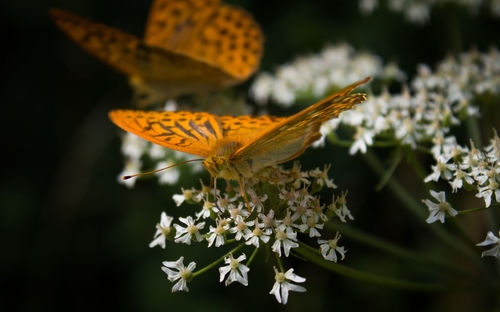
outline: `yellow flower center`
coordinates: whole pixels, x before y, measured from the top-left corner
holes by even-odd
[[[287,238],[285,237],[287,237],[285,232],[280,230],[279,229],[276,233],[276,240],[283,240]]]
[[[199,229],[198,228],[197,226],[193,225],[189,225],[187,228],[187,232],[192,235],[197,233]]]
[[[283,283],[286,279],[286,277],[284,273],[282,272],[277,272],[275,275],[275,280],[280,283]]]

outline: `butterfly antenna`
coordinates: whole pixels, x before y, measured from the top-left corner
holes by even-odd
[[[169,166],[152,171],[141,173],[136,174],[132,175],[127,175],[122,177],[122,180],[127,180],[131,178],[148,174],[156,173],[174,167],[188,163],[196,161],[204,161],[204,159],[191,159],[193,160],[189,160],[182,162]]]

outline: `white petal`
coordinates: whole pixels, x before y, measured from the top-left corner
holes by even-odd
[[[275,282],[272,289],[269,293],[269,294],[273,294],[276,298],[276,300],[280,303],[282,303],[281,298],[280,292],[281,284],[279,282]]]

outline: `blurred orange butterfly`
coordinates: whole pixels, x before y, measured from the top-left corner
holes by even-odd
[[[150,10],[144,40],[116,29],[58,9],[51,9],[50,14],[55,23],[71,38],[89,52],[121,72],[129,76],[129,81],[135,92],[137,102],[141,105],[147,105],[188,93],[214,90],[243,82],[258,68],[263,50],[263,36],[259,26],[248,13],[239,8],[220,4],[220,0],[155,0]]]
[[[109,113],[110,120],[123,129],[156,144],[179,151],[204,157],[203,164],[212,177],[239,181],[242,194],[246,202],[246,197],[243,191],[243,178],[258,177],[261,170],[266,167],[288,161],[297,157],[301,154],[315,141],[321,137],[319,130],[322,124],[330,119],[338,117],[342,111],[350,109],[355,105],[363,102],[366,98],[365,94],[348,94],[356,87],[369,81],[369,77],[345,88],[290,117],[281,117],[263,116],[259,117],[245,116],[232,117],[228,116],[218,116],[207,113],[193,113],[185,111],[171,112],[138,111],[132,110],[114,110]]]

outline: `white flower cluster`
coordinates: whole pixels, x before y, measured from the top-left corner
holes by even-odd
[[[253,247],[255,253],[259,247],[270,246],[277,258],[289,256],[294,248],[299,247],[298,233],[316,240],[319,246],[317,252],[330,261],[337,261],[339,255],[343,260],[346,250],[339,244],[340,234],[329,240],[322,237],[323,224],[333,217],[337,217],[343,222],[353,218],[346,205],[346,193],[334,198],[330,205],[321,204],[319,196],[315,194],[324,187],[332,189],[337,188],[327,173],[329,167],[303,172],[297,162],[288,171],[279,167],[268,168],[266,174],[271,182],[253,179],[246,180],[245,190],[249,200],[247,207],[239,188],[228,183],[224,192],[215,189],[216,202],[213,201],[214,189],[202,183],[200,189],[183,190],[182,194],[174,195],[174,200],[178,206],[186,202],[201,206],[200,211],[193,216],[181,217],[175,223],[173,218],[163,213],[150,247],[160,246],[164,249],[167,240],[188,245],[194,242],[207,242],[208,247],[239,243],[240,247]],[[236,281],[244,285],[248,284],[248,268],[243,262],[246,258],[245,253],[235,259],[231,253],[225,256],[225,266],[219,268],[221,282],[225,280],[226,285]],[[305,291],[305,289],[290,282],[302,282],[306,280],[293,274],[293,268],[285,272],[276,272],[276,282],[271,292],[280,303],[287,303],[288,291]],[[172,281],[180,280],[173,287],[173,291],[181,290],[188,291],[186,282],[193,277],[195,264],[188,265],[192,268],[188,274],[181,258],[176,262],[164,262],[164,270]],[[170,269],[177,268],[175,272]]]
[[[319,54],[297,58],[292,62],[279,67],[274,74],[265,72],[258,75],[250,89],[250,95],[259,105],[272,101],[285,107],[291,106],[297,99],[306,98],[318,98],[331,91],[347,85],[364,77],[370,76],[374,78],[404,80],[405,76],[393,62],[384,66],[380,57],[366,52],[356,52],[349,44],[341,44],[326,47]]]
[[[452,3],[467,8],[473,13],[477,13],[482,5],[489,8],[493,16],[500,17],[500,0],[420,0],[386,0],[389,9],[395,12],[403,13],[406,19],[411,22],[417,24],[424,24],[430,20],[430,12],[433,6],[438,5],[450,4]],[[359,5],[360,11],[364,14],[370,14],[379,6],[379,0],[360,0]]]
[[[374,144],[374,137],[378,135],[386,140],[395,141],[396,145],[408,145],[415,149],[418,143],[427,142],[437,138],[441,138],[450,131],[450,126],[460,125],[460,119],[467,115],[472,116],[478,115],[478,109],[471,104],[473,99],[483,93],[500,94],[500,52],[496,49],[491,49],[489,53],[481,53],[474,51],[462,54],[457,60],[451,57],[440,63],[434,73],[425,65],[420,65],[418,69],[418,75],[411,83],[411,90],[405,88],[401,94],[390,94],[386,92],[380,95],[370,95],[367,101],[352,110],[344,112],[339,119],[329,123],[330,131],[341,124],[355,128],[354,138],[350,150],[350,155],[359,152],[365,153],[368,146]]]
[[[436,163],[432,167],[433,172],[425,178],[424,182],[437,181],[441,179],[447,181],[454,192],[465,187],[476,190],[476,197],[484,199],[485,207],[490,207],[493,195],[496,202],[500,204],[500,139],[496,131],[494,131],[494,137],[490,140],[490,144],[482,151],[477,149],[472,142],[470,148],[458,144],[453,136],[445,138],[441,136],[435,138],[432,150]],[[427,222],[431,223],[437,220],[444,222],[445,212],[454,217],[458,213],[446,202],[444,192],[437,193],[431,190],[431,195],[439,201],[439,204],[435,204],[428,200],[423,202],[429,207],[431,214]]]

